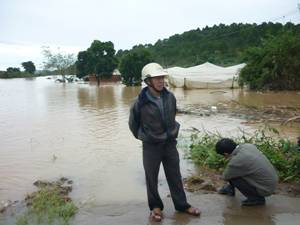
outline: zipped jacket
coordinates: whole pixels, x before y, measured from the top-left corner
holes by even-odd
[[[133,103],[130,109],[129,123],[129,127],[134,136],[138,139],[144,142],[157,143],[164,142],[168,140],[176,139],[178,135],[180,124],[175,120],[176,112],[176,99],[174,95],[165,88],[161,91],[161,95],[163,102],[163,112],[159,109],[158,105],[147,96],[148,87],[144,87],[140,93]]]

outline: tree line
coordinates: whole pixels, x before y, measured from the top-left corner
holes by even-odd
[[[22,62],[21,64],[24,69],[23,73],[18,67],[9,67],[5,70],[7,71],[0,71],[0,78],[8,78],[25,77],[30,77],[34,76],[34,74],[36,70],[36,68],[33,62],[31,61],[25,61],[27,62]]]
[[[207,26],[202,29],[198,28],[194,30],[188,31],[181,34],[176,34],[165,39],[159,40],[154,44],[136,45],[130,50],[119,50],[117,53],[118,59],[127,54],[127,53],[136,49],[146,49],[153,55],[154,59],[165,67],[179,66],[186,67],[197,65],[208,61],[212,63],[224,66],[228,66],[244,62],[244,53],[247,48],[261,46],[265,40],[273,36],[275,37],[281,34],[289,31],[296,35],[300,33],[300,25],[295,25],[291,23],[287,23],[284,25],[280,23],[269,23],[263,23],[259,25],[253,24],[232,23],[231,25],[226,25],[222,24],[209,27]]]
[[[240,85],[248,85],[251,89],[300,90],[300,56],[300,24],[287,23],[285,24],[268,22],[270,23],[250,24],[234,23],[230,25],[221,24],[210,27],[199,28],[185,32],[181,34],[176,34],[153,44],[142,44],[136,45],[127,51],[121,49],[116,52],[114,45],[111,41],[105,42],[98,40],[94,40],[86,50],[79,52],[76,58],[71,55],[59,53],[55,54],[44,48],[43,53],[46,59],[44,65],[45,69],[49,69],[54,70],[58,73],[63,75],[71,71],[75,72],[79,78],[89,75],[94,74],[98,80],[103,79],[110,78],[114,69],[118,68],[122,75],[122,82],[127,85],[141,85],[141,70],[144,65],[153,61],[160,63],[164,67],[180,66],[185,67],[197,65],[208,61],[215,64],[223,66],[229,66],[241,63],[246,63],[247,65],[241,72],[239,81]],[[5,75],[20,73],[16,68],[8,68]]]
[[[178,66],[187,67],[201,64],[207,61],[222,66],[229,66],[241,63],[246,63],[247,65],[241,72],[239,82],[241,86],[247,85],[252,89],[287,90],[300,90],[300,56],[300,24],[286,23],[287,24],[271,23],[253,24],[236,24],[226,25],[222,24],[211,27],[206,27],[185,32],[181,34],[176,34],[166,39],[159,40],[154,44],[137,45],[129,50],[119,50],[116,55],[120,62],[121,73],[123,73],[121,65],[124,60],[130,61],[126,57],[131,57],[138,52],[147,52],[150,58],[166,67]],[[124,78],[128,77],[128,74],[123,74]]]

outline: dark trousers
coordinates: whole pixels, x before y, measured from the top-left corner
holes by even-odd
[[[265,198],[258,193],[256,188],[248,183],[245,179],[241,178],[235,178],[230,180],[229,181],[229,182],[232,186],[237,188],[241,193],[249,199],[252,200],[260,199],[264,199]]]
[[[155,143],[155,144],[143,142],[143,162],[145,173],[147,190],[148,204],[151,211],[154,208],[158,208],[163,209],[164,207],[163,203],[159,195],[158,190],[158,176],[161,162],[163,165],[164,169],[173,202],[176,210],[183,211],[190,207],[187,201],[183,186],[180,170],[179,161],[179,155],[176,147],[177,141],[175,140],[162,143]]]

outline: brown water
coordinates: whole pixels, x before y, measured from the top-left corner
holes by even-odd
[[[129,106],[133,99],[140,92],[140,87],[126,87],[120,84],[109,84],[98,86],[92,84],[76,83],[61,84],[44,78],[18,79],[0,80],[0,198],[0,202],[11,200],[19,200],[24,199],[24,195],[34,190],[32,183],[38,179],[47,180],[53,180],[61,176],[68,177],[74,181],[72,196],[76,204],[80,206],[80,214],[85,220],[98,214],[100,210],[111,205],[120,205],[125,207],[129,204],[139,204],[145,202],[146,196],[141,156],[141,143],[132,136],[127,126]],[[173,89],[180,107],[187,105],[214,105],[220,102],[231,100],[239,101],[244,104],[260,104],[264,105],[273,104],[295,105],[300,106],[300,94],[296,92],[274,93],[267,94],[227,90],[215,92],[211,90],[191,90]],[[192,127],[233,135],[241,129],[252,131],[255,127],[246,126],[242,124],[243,120],[216,113],[210,116],[203,117],[187,115],[178,115],[177,120],[182,124],[179,142],[179,146],[183,146]],[[181,163],[183,177],[194,171],[193,164],[182,158]],[[296,137],[300,130],[296,125],[282,128],[287,136]],[[160,174],[159,182],[162,197],[167,196],[168,192],[164,176]]]

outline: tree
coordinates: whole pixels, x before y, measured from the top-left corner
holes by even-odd
[[[141,71],[144,65],[153,61],[153,59],[150,53],[147,49],[139,48],[132,51],[122,57],[120,65],[120,71],[122,75],[122,81],[125,85],[129,86],[140,85],[141,83]]]
[[[94,40],[89,48],[85,51],[79,52],[77,58],[76,64],[77,72],[77,77],[82,77],[88,74],[96,74],[99,83],[100,78],[107,78],[111,77],[113,70],[118,66],[118,61],[116,57],[115,52],[114,46],[112,42],[102,42],[98,40]]]
[[[107,78],[111,77],[113,71],[117,66],[117,60],[115,56],[115,51],[113,43],[109,41],[110,42],[102,42],[98,40],[94,40],[89,49],[87,50],[91,59],[91,64],[89,64],[89,69],[90,67],[91,71],[97,75],[98,82],[101,76],[103,78]]]
[[[92,57],[90,57],[88,52],[86,51],[80,51],[77,56],[77,60],[75,64],[76,65],[77,77],[81,78],[85,76],[91,72],[91,68],[89,66],[90,62],[91,64],[90,59]]]
[[[20,69],[15,67],[8,67],[6,71],[9,73],[20,73]]]
[[[70,67],[74,64],[75,60],[75,58],[73,54],[69,54],[61,52],[56,53],[56,54],[50,51],[49,47],[44,47],[42,52],[46,60],[44,63],[44,67],[45,69],[56,70],[63,77],[63,81],[65,81],[65,76],[67,73]]]
[[[34,73],[36,70],[36,68],[33,62],[31,61],[27,61],[29,62],[23,62],[22,65],[26,73],[27,72],[31,74],[35,74]]]
[[[266,40],[261,47],[251,48],[248,51],[245,58],[247,62],[247,66],[243,68],[240,74],[240,85],[246,84],[249,85],[250,89],[260,89],[283,90],[300,90],[300,37],[292,32],[284,32],[280,35],[275,37],[273,36]]]

